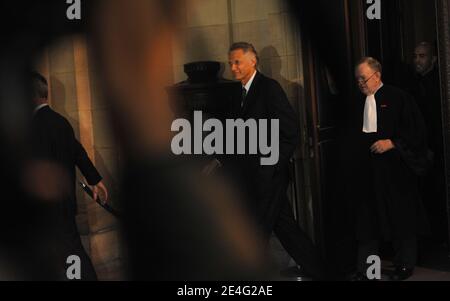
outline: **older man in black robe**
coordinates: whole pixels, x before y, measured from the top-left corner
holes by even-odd
[[[425,229],[426,222],[418,190],[417,175],[423,173],[428,164],[425,126],[419,110],[411,96],[402,90],[383,84],[381,79],[382,73],[381,63],[372,58],[363,58],[356,66],[355,74],[360,91],[364,94],[358,103],[358,117],[354,126],[356,135],[355,158],[354,166],[356,166],[353,191],[356,193],[354,206],[356,219],[356,235],[358,242],[358,274],[364,278],[366,274],[368,255],[379,255],[379,245],[381,241],[392,241],[396,253],[394,261],[396,268],[393,278],[398,281],[411,277],[417,258],[417,237]]]

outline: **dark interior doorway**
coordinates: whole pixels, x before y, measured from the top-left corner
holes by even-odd
[[[353,76],[353,66],[363,56],[372,56],[382,61],[384,82],[410,90],[416,75],[413,68],[414,51],[417,44],[425,40],[437,48],[436,54],[442,54],[444,45],[438,43],[437,17],[440,13],[435,1],[425,0],[381,0],[381,20],[370,20],[366,18],[367,0],[346,0],[332,1],[318,0],[313,2],[307,1],[292,1],[292,7],[299,17],[302,36],[305,84],[304,89],[308,107],[308,132],[312,162],[310,172],[313,202],[314,237],[331,270],[344,274],[353,268],[355,254],[355,247],[349,212],[345,179],[346,161],[341,159],[351,152],[346,149],[345,130],[347,121],[354,115],[352,111],[358,91]],[[428,187],[423,183],[427,210],[431,224],[431,236],[423,241],[420,262],[422,266],[449,271],[448,246],[449,235],[445,167],[445,163],[443,147],[434,147],[436,162],[432,178],[428,179],[432,186]],[[434,108],[428,112],[434,122],[434,145],[437,141],[443,144],[443,113],[446,102],[443,97],[434,96],[430,108],[425,104],[425,109]],[[436,89],[441,90],[440,80],[435,80]],[[436,66],[439,70],[441,60],[439,56]]]
[[[384,67],[384,82],[401,87],[413,95],[423,115],[428,131],[428,140],[429,148],[434,152],[434,165],[426,176],[420,178],[420,184],[423,203],[426,210],[430,226],[430,235],[422,239],[419,264],[430,267],[450,270],[450,264],[448,258],[449,226],[448,221],[449,213],[447,207],[444,145],[443,126],[443,107],[444,101],[441,91],[439,49],[437,23],[437,9],[436,1],[424,0],[382,0],[382,20],[365,20],[366,34],[367,55],[376,57],[381,60]],[[424,55],[434,61],[426,63],[427,71],[422,70]]]

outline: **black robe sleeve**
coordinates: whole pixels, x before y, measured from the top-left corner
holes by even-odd
[[[400,116],[398,129],[396,137],[394,137],[393,142],[400,155],[407,165],[412,169],[415,174],[420,176],[425,174],[432,164],[433,159],[433,155],[427,146],[426,127],[421,113],[412,96],[406,93],[402,93],[401,97]]]

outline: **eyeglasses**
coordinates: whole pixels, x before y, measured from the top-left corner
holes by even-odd
[[[356,78],[356,79],[359,84],[365,84],[378,72],[374,72],[368,79],[364,80],[365,79],[360,77]]]

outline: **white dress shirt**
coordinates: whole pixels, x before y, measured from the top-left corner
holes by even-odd
[[[34,110],[33,115],[37,113],[41,108],[48,106],[48,104],[46,103],[45,103],[38,105]]]
[[[257,72],[256,70],[248,82],[244,85],[243,84],[243,88],[246,90],[247,96],[250,89],[252,83],[254,79]]]

